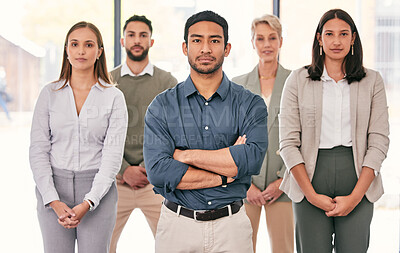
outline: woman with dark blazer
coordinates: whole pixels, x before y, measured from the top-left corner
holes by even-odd
[[[318,25],[315,35],[312,54],[312,64],[292,72],[288,78],[283,91],[279,118],[280,124],[280,152],[287,168],[280,188],[292,199],[295,217],[297,252],[306,252],[331,253],[334,247],[336,253],[348,252],[355,253],[367,252],[369,244],[370,228],[373,212],[373,203],[379,199],[383,193],[382,181],[380,173],[381,165],[387,154],[389,143],[388,109],[383,80],[378,72],[363,67],[362,60],[363,56],[360,36],[353,20],[344,10],[333,9],[323,15]]]
[[[247,193],[247,200],[245,204],[246,212],[251,222],[253,230],[253,248],[256,249],[256,242],[262,207],[265,211],[270,244],[272,252],[277,253],[289,253],[294,251],[294,227],[292,207],[290,199],[279,188],[283,176],[286,168],[279,154],[279,136],[278,132],[279,128],[278,119],[279,107],[283,86],[290,72],[279,64],[278,60],[278,56],[282,43],[282,30],[280,21],[276,16],[270,15],[265,15],[260,18],[256,18],[252,23],[251,29],[252,35],[252,44],[259,57],[259,63],[250,73],[233,78],[232,81],[242,85],[254,93],[263,97],[268,109],[268,135],[269,145],[259,175],[253,176],[251,185]]]

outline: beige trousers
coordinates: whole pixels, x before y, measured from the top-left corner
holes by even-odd
[[[145,216],[147,221],[154,236],[155,236],[158,220],[160,216],[160,211],[163,199],[161,195],[154,193],[153,189],[153,185],[149,184],[141,189],[135,190],[126,184],[122,184],[118,182],[117,184],[118,196],[118,202],[116,223],[112,235],[110,249],[110,253],[115,253],[118,241],[125,225],[128,220],[130,215],[135,208],[140,208]]]
[[[266,204],[264,207],[266,215],[266,220],[269,237],[270,241],[271,249],[273,253],[294,253],[294,222],[292,206],[292,202],[276,202],[270,205]],[[253,230],[253,241],[254,253],[256,250],[256,246],[257,236],[262,207],[247,203],[245,205],[246,212],[251,222]]]
[[[243,207],[235,214],[212,221],[199,221],[180,215],[180,216],[163,205],[161,210],[161,214],[156,236],[155,253],[215,253],[219,252],[232,253],[252,253],[253,249],[251,240],[252,230],[250,222]]]

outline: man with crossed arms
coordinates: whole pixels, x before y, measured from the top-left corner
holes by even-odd
[[[261,97],[230,81],[222,70],[223,61],[229,54],[231,46],[228,42],[228,25],[225,19],[212,11],[204,11],[194,15],[187,20],[184,33],[183,52],[188,58],[190,66],[190,76],[183,82],[157,96],[150,105],[145,116],[145,129],[144,154],[148,178],[154,186],[154,191],[165,198],[157,230],[155,249],[157,253],[192,252],[252,252],[252,229],[248,218],[242,205],[251,181],[251,176],[259,172],[268,143],[267,126],[267,109]]]

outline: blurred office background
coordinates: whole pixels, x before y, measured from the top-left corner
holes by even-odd
[[[364,51],[364,67],[376,69],[382,74],[385,82],[389,106],[391,129],[391,144],[387,160],[383,164],[382,173],[385,190],[383,197],[376,203],[371,235],[370,252],[399,252],[400,180],[399,159],[396,154],[400,153],[400,135],[398,131],[400,124],[400,0],[305,0],[301,1],[289,0],[278,1],[274,0],[148,0],[144,1],[132,0],[121,0],[121,27],[132,14],[146,15],[153,23],[153,36],[155,42],[149,53],[151,62],[159,67],[169,71],[180,81],[184,80],[189,72],[189,66],[181,48],[183,37],[184,24],[187,18],[196,12],[208,9],[216,12],[226,18],[229,24],[229,40],[232,45],[231,54],[226,58],[223,68],[229,78],[251,71],[257,63],[258,58],[251,45],[250,25],[253,19],[267,13],[273,14],[273,3],[280,2],[280,18],[283,25],[283,44],[280,56],[280,63],[288,69],[295,69],[311,63],[311,47],[316,27],[322,14],[331,8],[342,8],[352,16],[358,27]],[[68,29],[77,22],[83,20],[94,23],[102,32],[109,71],[114,67],[114,1],[78,0],[0,0],[0,77],[10,100],[7,104],[10,113],[11,121],[7,119],[5,112],[0,107],[0,167],[3,173],[0,188],[3,203],[0,214],[6,224],[2,239],[4,252],[43,252],[40,230],[36,216],[36,199],[34,193],[34,185],[28,159],[29,135],[32,111],[41,88],[46,84],[57,79],[59,74],[64,40]],[[154,252],[154,245],[152,235],[141,212],[135,211],[121,237],[119,246],[120,252]],[[260,225],[258,244],[258,252],[269,252],[269,244],[264,220]],[[121,61],[125,60],[125,52],[122,48]]]

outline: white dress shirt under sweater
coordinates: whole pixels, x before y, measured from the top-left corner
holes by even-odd
[[[108,191],[120,169],[122,159],[127,127],[127,109],[123,93],[117,88],[100,81],[106,88],[97,83],[91,88],[78,117],[72,88],[68,83],[64,88],[57,90],[63,85],[64,81],[47,84],[42,90],[36,104],[32,122],[30,152],[30,163],[34,178],[45,205],[55,200],[60,200],[55,188],[52,173],[53,168],[65,170],[76,171],[99,169],[93,181],[91,190],[86,194],[85,199],[90,199],[96,208],[102,198]]]
[[[321,131],[319,148],[324,149],[329,149],[338,146],[345,146],[349,147],[352,146],[351,131],[350,101],[350,86],[345,78],[337,82],[329,76],[325,67],[321,77],[323,88],[323,99],[322,114]]]
[[[121,77],[125,75],[129,75],[134,77],[137,76],[141,76],[146,74],[150,74],[148,75],[153,76],[154,72],[154,67],[149,61],[148,63],[144,69],[143,68],[142,72],[137,75],[136,75],[131,71],[126,62],[124,62],[121,67]]]

